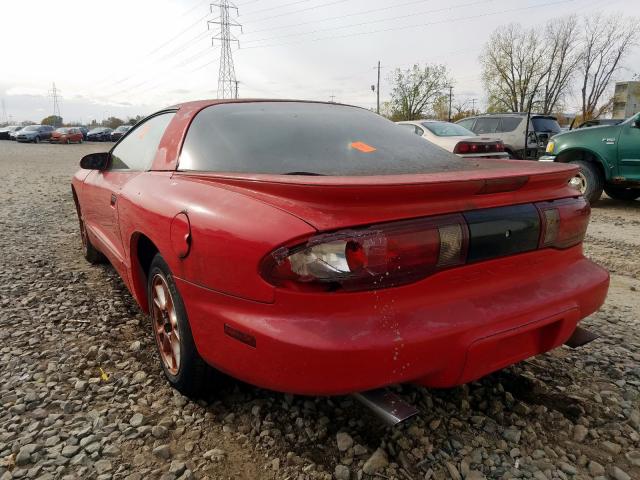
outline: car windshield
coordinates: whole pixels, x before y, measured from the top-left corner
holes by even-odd
[[[65,134],[69,132],[70,129],[68,128],[58,128],[56,131],[60,133],[61,133]]]
[[[96,128],[92,129],[89,133],[100,133],[106,129],[103,128]]]
[[[213,105],[202,110],[193,120],[184,143],[179,163],[179,170],[276,174],[307,174],[344,176],[419,173],[464,168],[459,158],[432,144],[376,114],[361,108],[332,104],[296,102],[248,102]]]
[[[115,131],[118,132],[124,132],[128,131],[129,127],[127,126],[118,126]]]
[[[421,124],[435,135],[441,137],[466,136],[476,136],[476,134],[465,128],[463,126],[452,123],[446,122],[425,122]]]
[[[542,117],[535,117],[531,120],[533,128],[536,132],[547,133],[551,133],[555,134],[561,131],[560,127],[556,119],[552,118]]]
[[[37,131],[39,128],[39,126],[28,126],[22,129],[25,131]]]

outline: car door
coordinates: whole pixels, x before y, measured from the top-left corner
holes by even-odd
[[[124,269],[124,250],[118,220],[118,201],[123,187],[137,176],[149,170],[155,157],[158,146],[166,128],[175,113],[172,111],[159,113],[139,124],[124,137],[111,151],[111,157],[108,169],[92,171],[85,180],[83,188],[84,206],[84,215],[87,227],[99,243],[99,248],[109,259],[118,270]]]
[[[629,180],[640,181],[640,127],[635,123],[640,120],[640,113],[634,119],[622,125],[618,143],[619,175]]]

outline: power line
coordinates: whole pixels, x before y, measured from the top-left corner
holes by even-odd
[[[362,32],[349,33],[341,35],[334,35],[326,37],[322,37],[313,39],[300,40],[295,42],[286,42],[273,44],[244,47],[244,49],[267,48],[297,44],[305,42],[315,42],[327,40],[332,40],[392,31],[400,29],[404,29],[424,27],[447,23],[474,19],[492,16],[507,13],[567,3],[575,1],[576,0],[558,0],[541,4],[519,7],[480,14],[442,20],[430,22],[392,27]]]
[[[278,8],[282,8],[302,3],[306,3],[313,0],[296,0],[296,1],[285,4],[279,5],[258,10],[256,10],[252,11],[250,15],[252,15],[266,11],[273,10]],[[248,2],[239,6],[243,6],[248,3],[252,3],[253,2]]]
[[[285,38],[299,36],[308,35],[341,29],[357,27],[371,24],[412,17],[456,9],[474,6],[480,4],[492,2],[497,0],[477,0],[472,2],[419,12],[416,12],[399,16],[367,21],[359,23],[325,28],[309,31],[293,33],[279,36],[252,40],[248,40],[245,42],[250,43],[273,40],[281,38]]]
[[[219,71],[218,78],[218,85],[217,98],[232,98],[237,97],[237,84],[231,48],[231,43],[235,42],[239,45],[239,41],[231,32],[231,27],[238,27],[242,30],[242,26],[238,23],[230,19],[229,9],[235,9],[238,16],[238,8],[230,0],[221,0],[219,3],[211,4],[211,10],[215,6],[219,8],[219,17],[215,20],[209,20],[206,25],[217,24],[220,28],[216,35],[212,39],[212,46],[216,40],[221,41],[221,50]]]
[[[323,7],[345,2],[348,0],[335,0],[330,2],[318,5],[316,5],[297,10],[286,12],[279,14],[271,16],[261,18],[254,20],[250,21],[254,23],[262,22],[268,20],[298,13]]]
[[[412,1],[396,5],[392,5],[374,9],[340,15],[304,22],[274,27],[265,28],[246,32],[246,35],[275,30],[279,30],[293,27],[297,27],[312,24],[346,18],[356,16],[364,15],[390,9],[394,9],[419,3],[423,4],[432,0],[412,0]]]
[[[208,11],[205,15],[199,18],[188,26],[180,31],[175,35],[158,46],[146,54],[140,64],[145,64],[149,62],[149,58],[181,36],[195,26],[199,24],[212,13]],[[125,77],[121,78],[116,81],[109,84],[109,87],[120,84],[136,76],[136,73]],[[201,1],[182,15],[185,16],[190,13],[205,2]],[[111,77],[106,77],[95,83],[96,86],[108,81],[111,80]]]

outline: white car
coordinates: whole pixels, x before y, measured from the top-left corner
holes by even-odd
[[[416,134],[452,153],[456,154],[461,157],[480,158],[509,158],[509,154],[505,151],[504,144],[500,139],[485,137],[481,137],[470,131],[460,125],[444,121],[428,120],[420,120],[418,121],[407,121],[397,122],[400,126],[411,130]]]

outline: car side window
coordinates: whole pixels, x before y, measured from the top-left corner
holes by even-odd
[[[478,134],[493,133],[498,132],[500,122],[500,118],[489,117],[491,118],[478,118],[474,127],[473,131]]]
[[[121,170],[144,171],[149,169],[155,157],[158,147],[166,128],[176,112],[165,112],[151,118],[139,125],[133,130],[112,150],[110,170]]]
[[[416,126],[415,129],[415,133],[420,136],[424,135],[424,130],[420,127]]]
[[[519,126],[523,119],[524,118],[512,117],[503,117],[502,120],[502,125],[500,130],[503,132],[511,132],[515,130]]]

